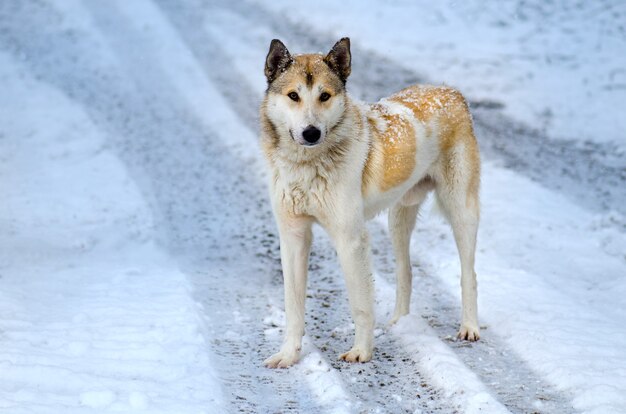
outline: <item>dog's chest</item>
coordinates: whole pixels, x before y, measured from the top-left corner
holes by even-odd
[[[330,203],[328,202],[331,196],[330,185],[332,181],[332,174],[322,168],[314,166],[302,166],[296,169],[283,170],[279,174],[276,191],[277,190],[284,208],[290,213],[294,215],[308,215],[321,218],[327,210]]]

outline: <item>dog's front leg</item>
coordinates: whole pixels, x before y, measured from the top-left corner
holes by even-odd
[[[272,368],[286,368],[297,362],[300,354],[305,322],[304,319],[308,263],[308,259],[312,238],[312,222],[310,218],[299,218],[287,217],[277,214],[277,218],[280,236],[280,246],[284,283],[284,290],[286,321],[286,329],[284,341],[280,351],[264,361],[265,366]]]
[[[364,223],[356,223],[346,226],[339,226],[341,230],[335,231],[332,235],[335,241],[338,255],[345,277],[352,317],[355,324],[355,342],[351,350],[341,355],[340,359],[352,362],[367,362],[372,358],[373,348],[374,310],[374,289],[370,261],[368,234]]]

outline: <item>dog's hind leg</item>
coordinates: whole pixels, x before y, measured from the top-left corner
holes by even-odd
[[[281,261],[283,270],[286,322],[286,329],[284,341],[280,351],[264,361],[265,366],[272,368],[287,368],[298,361],[301,349],[301,345],[305,322],[304,318],[308,264],[308,259],[312,238],[312,219],[307,217],[291,218],[281,217],[277,213],[277,218],[280,235],[280,241]]]
[[[434,188],[434,182],[428,177],[426,177],[409,190],[396,205],[390,209],[388,217],[388,222],[396,263],[396,277],[397,281],[396,292],[396,301],[394,313],[389,323],[391,325],[397,322],[399,318],[409,313],[409,309],[412,286],[412,276],[410,258],[410,239],[413,228],[414,229],[419,208],[429,192]]]
[[[400,317],[409,314],[409,309],[412,286],[412,276],[410,258],[410,241],[411,233],[415,225],[419,208],[419,204],[407,206],[398,203],[389,210],[388,221],[396,263],[396,278],[397,282],[396,291],[396,301],[394,313],[388,325],[396,324]]]
[[[450,154],[451,158],[447,162],[446,171],[436,185],[436,191],[437,199],[452,228],[459,254],[461,266],[462,312],[462,322],[458,334],[458,338],[474,341],[479,339],[479,330],[477,314],[477,283],[474,268],[477,233],[479,218],[479,197],[478,193],[479,179],[479,165],[477,159],[477,152],[470,151],[466,153],[462,147],[456,153]],[[469,158],[473,154],[475,158]]]

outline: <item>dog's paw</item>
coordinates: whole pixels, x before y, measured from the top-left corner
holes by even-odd
[[[357,347],[353,347],[351,350],[339,356],[339,359],[349,362],[367,362],[371,360],[372,356],[372,351],[367,351]]]
[[[295,351],[288,351],[282,350],[268,358],[264,361],[264,365],[269,368],[287,368],[295,364],[299,359],[299,352]]]
[[[457,335],[457,339],[472,341],[470,342],[478,341],[480,338],[479,328],[476,326],[466,325],[462,325]]]
[[[398,314],[394,313],[394,314],[387,324],[386,325],[387,327],[391,327],[396,324],[399,320],[402,317],[407,315],[407,313]]]

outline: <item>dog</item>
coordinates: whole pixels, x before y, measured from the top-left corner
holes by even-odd
[[[397,290],[395,308],[391,323],[409,313],[412,277],[409,253],[410,236],[421,204],[429,192],[434,191],[436,199],[452,228],[461,261],[462,321],[457,337],[471,341],[479,340],[477,313],[477,291],[474,261],[479,212],[480,159],[469,108],[461,93],[449,87],[413,85],[374,104],[359,103],[346,93],[346,83],[351,71],[350,38],[341,38],[327,54],[292,55],[280,40],[272,39],[265,63],[265,74],[268,86],[260,109],[261,145],[269,167],[271,204],[279,232],[286,315],[285,337],[281,350],[263,362],[269,368],[287,368],[298,361],[303,337],[308,260],[312,239],[312,223],[318,223],[328,232],[334,243],[345,278],[351,313],[355,326],[354,346],[339,358],[351,362],[367,362],[373,357],[374,291],[366,220],[389,208],[389,226],[396,263]]]

